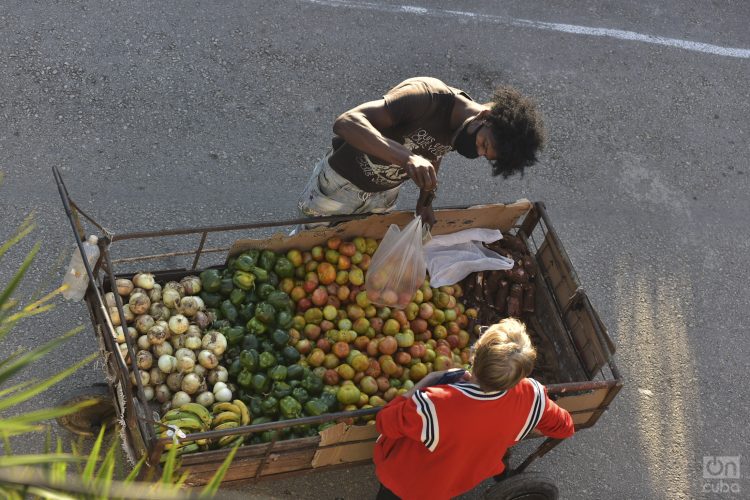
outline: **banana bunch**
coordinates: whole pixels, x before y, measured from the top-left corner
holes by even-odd
[[[213,417],[210,425],[212,430],[218,430],[234,428],[251,424],[252,420],[248,409],[244,402],[238,399],[236,399],[231,402],[220,402],[213,405],[212,409]],[[244,436],[229,435],[219,438],[217,443],[219,447],[226,447],[233,446],[236,442],[244,440]]]
[[[213,417],[210,411],[205,407],[197,403],[190,402],[180,407],[167,411],[161,420],[162,424],[176,427],[186,434],[210,431]],[[206,448],[209,440],[201,439],[192,442],[182,443],[177,440],[165,444],[165,449],[168,450],[175,446],[178,447],[177,451],[178,455],[198,451]],[[158,435],[161,438],[170,437],[170,429],[162,428]]]

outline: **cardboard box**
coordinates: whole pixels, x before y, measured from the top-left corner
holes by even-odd
[[[375,442],[379,435],[374,425],[349,425],[342,422],[319,433],[321,437],[318,450],[316,451],[312,461],[312,467],[314,468],[368,460],[372,459]]]

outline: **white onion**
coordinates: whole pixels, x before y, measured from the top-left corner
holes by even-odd
[[[148,385],[150,380],[150,377],[148,371],[138,370],[138,374],[140,375],[141,383],[144,386]],[[137,381],[135,377],[135,373],[131,371],[130,375],[130,379],[133,386],[137,386]]]
[[[198,360],[199,364],[208,369],[213,369],[217,367],[219,363],[217,356],[212,352],[208,350],[201,350],[198,355]]]
[[[154,393],[154,388],[151,386],[144,386],[143,388],[144,394],[146,401],[150,401],[154,399],[155,391]]]
[[[171,315],[170,309],[164,304],[160,302],[154,303],[153,300],[149,309],[149,313],[156,321],[163,320],[168,320]]]
[[[173,356],[167,354],[163,354],[165,355],[160,356],[157,363],[159,368],[162,372],[167,374],[171,373],[176,369],[177,363],[177,359]]]
[[[183,335],[175,335],[170,337],[169,343],[176,349],[184,348],[185,346],[185,336]]]
[[[122,279],[116,279],[116,287],[117,291],[120,296],[126,296],[130,295],[134,287],[133,281],[126,279],[120,278]]]
[[[192,319],[196,326],[201,329],[205,329],[211,324],[211,320],[210,320],[208,315],[203,311],[198,311],[193,317]]]
[[[137,273],[133,278],[133,282],[135,286],[142,288],[146,290],[150,290],[154,287],[155,281],[154,275],[149,273]]]
[[[185,348],[189,349],[194,350],[200,349],[202,345],[202,341],[200,337],[192,336],[186,336],[185,339]]]
[[[135,318],[135,327],[138,332],[143,334],[147,333],[150,328],[155,325],[155,321],[153,317],[147,314],[141,314]]]
[[[181,299],[177,308],[180,313],[188,317],[193,317],[200,310],[205,307],[202,300],[198,297],[192,296],[186,296]]]
[[[188,394],[194,394],[199,391],[202,382],[203,382],[201,378],[197,375],[193,373],[187,373],[182,380],[181,386],[181,390]]]
[[[183,287],[185,295],[197,295],[201,290],[201,279],[197,276],[191,275],[183,278],[180,283]]]
[[[173,349],[172,345],[168,342],[162,342],[164,343],[152,346],[151,350],[152,350],[153,354],[159,357],[163,355],[173,355]]]
[[[159,324],[156,324],[148,330],[147,334],[149,342],[153,345],[156,345],[164,343],[167,340],[168,336],[167,330]]]
[[[179,358],[184,357],[190,357],[194,362],[197,358],[197,357],[196,353],[192,350],[187,348],[180,348],[182,349],[178,349],[175,353],[175,357]]]
[[[171,399],[172,394],[169,388],[165,384],[161,384],[156,387],[155,392],[155,396],[157,400],[161,403],[165,403]]]
[[[233,396],[232,392],[229,388],[225,387],[224,388],[219,390],[220,391],[215,391],[214,395],[216,400],[220,402],[227,402],[232,400]]]
[[[188,373],[192,372],[195,366],[195,360],[185,356],[177,359],[177,369],[182,373]]]
[[[150,380],[150,385],[159,385],[164,383],[166,379],[166,375],[160,370],[158,366],[154,366],[149,370]],[[158,358],[157,361],[158,364]]]
[[[116,307],[110,307],[108,310],[109,316],[111,321],[114,326],[118,326],[121,325],[121,321],[118,308]]]
[[[185,295],[184,287],[179,283],[175,281],[170,281],[163,285],[163,291],[170,289],[178,291],[181,297]]]
[[[180,292],[172,288],[164,288],[162,292],[162,301],[164,305],[171,309],[176,309],[180,302],[181,297]]]
[[[115,294],[112,292],[107,292],[104,296],[104,300],[105,304],[108,308],[111,307],[116,307],[116,303]]]
[[[200,393],[196,398],[196,402],[206,407],[210,407],[214,403],[215,399],[213,393],[209,391],[205,391]]]
[[[140,315],[144,314],[148,312],[151,304],[150,300],[145,293],[135,293],[130,296],[128,304],[129,304],[131,312],[135,315]]]
[[[130,323],[135,320],[135,315],[128,304],[123,305],[123,310],[125,317],[125,319],[126,323]]]
[[[115,329],[115,338],[118,343],[122,344],[126,343],[125,335],[122,326],[117,326]],[[131,327],[127,327],[127,332],[129,337],[133,340],[137,339],[138,334],[135,328]]]
[[[176,335],[180,335],[186,332],[190,324],[188,320],[183,314],[178,314],[171,317],[168,322],[169,328],[172,333]]]
[[[151,344],[149,340],[148,339],[147,335],[142,335],[138,337],[137,342],[139,349],[144,350],[148,350],[151,348]]]
[[[213,391],[214,393],[222,389],[228,388],[227,387],[226,383],[220,381],[214,384]]]
[[[199,364],[195,364],[193,368],[192,372],[202,377],[203,378],[205,378],[207,371],[204,367]]]
[[[162,287],[158,283],[154,283],[152,289],[148,290],[147,294],[152,303],[152,304],[156,302],[161,302],[162,298]]]
[[[212,352],[217,356],[221,356],[226,350],[227,346],[227,341],[224,335],[217,331],[213,330],[204,335],[202,342],[202,347]]]
[[[127,344],[123,343],[119,344],[118,345],[118,346],[120,353],[122,357],[128,365],[130,360],[129,357],[129,353]]]
[[[227,369],[223,366],[217,366],[216,368],[208,372],[207,379],[209,383],[212,387],[215,387],[216,383],[221,382],[225,383],[228,379],[228,373]]]
[[[165,382],[168,387],[172,392],[176,392],[180,390],[181,385],[184,375],[178,372],[173,372],[168,375]]]
[[[178,408],[187,404],[191,402],[191,398],[190,395],[183,391],[178,391],[173,395],[172,400],[172,408]]]
[[[151,352],[144,350],[139,350],[136,355],[137,365],[139,369],[146,370],[150,370],[153,364],[153,356]]]

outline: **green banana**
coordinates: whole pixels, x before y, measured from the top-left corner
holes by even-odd
[[[234,422],[239,424],[241,417],[239,413],[235,413],[230,411],[224,411],[213,417],[212,424],[212,428],[215,428],[219,425],[226,422]]]
[[[239,423],[235,421],[229,421],[222,423],[213,428],[212,430],[219,430],[231,428],[235,428],[239,427]]]
[[[211,425],[212,415],[210,411],[205,407],[197,403],[192,402],[184,405],[179,408],[181,410],[192,413],[199,417],[202,422],[203,422],[207,428]]]
[[[226,402],[222,402],[214,404],[212,408],[213,415],[217,415],[221,413],[226,411],[230,411],[237,414],[237,415],[241,415],[241,409],[236,403],[237,400],[235,400],[235,403]]]
[[[218,443],[219,447],[228,447],[233,446],[236,442],[240,442],[244,440],[244,436],[229,435],[224,437],[220,438]]]
[[[242,426],[251,424],[251,418],[249,410],[246,405],[242,400],[237,399],[232,402],[240,409],[241,413],[241,422]]]
[[[194,418],[184,418],[182,419],[172,420],[168,422],[169,425],[173,425],[179,428],[184,431],[195,432],[201,432],[207,429],[206,428],[203,423],[203,422],[198,419]]]

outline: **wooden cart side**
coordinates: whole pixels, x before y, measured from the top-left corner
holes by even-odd
[[[594,379],[605,365],[609,363],[614,352],[614,345],[598,315],[595,311],[580,284],[571,262],[547,216],[543,203],[535,203],[534,208],[526,218],[520,229],[521,234],[529,244],[531,250],[535,250],[535,257],[542,276],[551,292],[556,303],[567,333],[579,356],[589,380]]]

